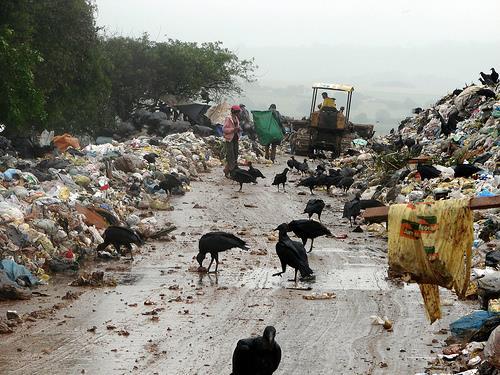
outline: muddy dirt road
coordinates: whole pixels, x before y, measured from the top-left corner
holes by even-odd
[[[99,263],[97,268],[106,270],[120,282],[116,288],[86,289],[66,286],[65,278],[41,289],[52,295],[21,303],[0,304],[0,314],[14,308],[22,313],[44,309],[57,303],[61,305],[17,328],[14,334],[2,335],[0,347],[0,374],[15,374],[230,374],[232,352],[238,339],[261,333],[267,324],[277,328],[277,340],[284,351],[278,374],[411,374],[422,371],[447,336],[438,332],[465,311],[465,306],[449,293],[443,291],[442,298],[451,301],[444,308],[444,318],[430,327],[426,319],[418,290],[415,286],[399,286],[386,280],[386,241],[367,233],[351,233],[348,224],[341,219],[342,198],[329,197],[323,192],[316,193],[332,206],[324,210],[323,221],[336,235],[347,234],[347,239],[319,238],[308,260],[316,275],[316,282],[295,284],[286,280],[294,276],[292,269],[282,278],[271,276],[280,265],[274,249],[276,240],[269,236],[279,223],[306,216],[301,214],[310,195],[298,195],[299,189],[290,183],[285,194],[270,186],[274,174],[285,164],[282,158],[281,166],[259,167],[268,178],[254,186],[245,185],[242,193],[237,193],[237,186],[222,177],[220,169],[202,176],[203,181],[193,183],[191,192],[182,197],[173,198],[174,211],[162,213],[159,219],[175,222],[175,240],[144,246],[132,264],[122,261]],[[218,276],[194,273],[198,238],[205,232],[216,229],[236,232],[250,244],[252,251],[232,250],[223,254]],[[393,333],[371,324],[370,315],[387,315],[394,323]],[[334,292],[337,298],[327,300],[307,300],[302,297],[313,293]],[[74,301],[60,300],[67,290],[84,293]],[[294,287],[302,288],[312,286],[312,291],[288,289]],[[95,325],[95,332],[87,331]]]

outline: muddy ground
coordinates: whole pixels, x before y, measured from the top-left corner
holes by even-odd
[[[158,213],[158,220],[174,222],[177,227],[173,241],[149,244],[136,252],[133,264],[122,260],[97,263],[93,266],[116,278],[118,286],[114,288],[84,288],[66,286],[75,276],[57,276],[49,285],[37,289],[50,295],[35,297],[28,302],[0,303],[0,315],[11,309],[23,314],[35,311],[33,318],[16,328],[15,333],[0,336],[0,374],[225,374],[230,375],[232,352],[238,339],[261,333],[266,325],[275,325],[284,356],[276,374],[410,374],[422,372],[443,345],[447,334],[440,331],[471,308],[446,291],[442,291],[444,318],[432,325],[427,321],[417,287],[400,285],[387,280],[386,240],[369,233],[352,233],[347,222],[340,217],[345,197],[338,192],[336,197],[327,196],[324,191],[316,193],[331,206],[325,209],[322,219],[335,235],[347,234],[347,239],[319,238],[308,260],[316,275],[315,283],[295,283],[287,281],[294,276],[291,269],[281,278],[271,276],[279,266],[272,229],[282,222],[307,216],[301,214],[310,195],[298,195],[300,189],[289,183],[286,194],[269,185],[275,173],[282,170],[285,158],[277,166],[258,166],[268,178],[257,185],[245,185],[242,193],[237,193],[237,186],[223,177],[220,168],[203,176],[201,182],[192,182],[192,192],[172,199],[175,211]],[[250,244],[252,251],[232,250],[223,254],[218,275],[196,273],[195,257],[199,237],[209,230],[224,230],[238,233]],[[394,322],[392,333],[371,323],[370,315],[385,315]],[[327,300],[305,300],[304,295],[334,291],[336,298]],[[74,300],[61,299],[69,291],[82,294]],[[297,180],[299,176],[291,175],[290,180]]]

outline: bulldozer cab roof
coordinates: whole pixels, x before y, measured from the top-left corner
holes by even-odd
[[[319,83],[315,83],[312,87],[314,89],[337,90],[335,91],[339,91],[350,92],[354,91],[354,87],[350,85],[340,84]]]

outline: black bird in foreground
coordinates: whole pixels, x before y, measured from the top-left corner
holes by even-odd
[[[311,239],[311,244],[309,252],[311,252],[313,247],[314,239],[321,236],[326,235],[332,236],[332,232],[322,224],[314,220],[298,219],[299,220],[294,220],[288,223],[287,232],[293,231],[296,236],[300,238],[305,246],[308,239]]]
[[[454,171],[454,176],[455,178],[462,177],[469,178],[476,173],[480,172],[481,170],[480,168],[474,165],[470,164],[458,164],[457,166],[453,167]]]
[[[249,162],[249,167],[248,172],[253,176],[256,178],[260,177],[261,178],[265,178],[265,177],[261,172],[261,171],[253,167],[251,162]]]
[[[278,188],[278,193],[279,191],[279,185],[281,184],[283,185],[283,189],[285,192],[285,184],[287,180],[287,172],[290,170],[287,168],[285,168],[283,172],[276,175],[272,183],[272,185],[276,185]]]
[[[288,236],[287,232],[290,230],[287,224],[283,223],[276,228],[279,232],[279,239],[276,245],[276,252],[280,260],[282,271],[274,274],[271,276],[280,276],[286,272],[286,266],[289,266],[295,269],[295,276],[293,280],[295,283],[297,280],[297,274],[299,271],[302,279],[304,279],[313,277],[313,272],[309,266],[307,255],[304,245],[300,242],[291,240]]]
[[[267,326],[262,336],[243,339],[239,340],[234,351],[232,361],[232,371],[231,375],[272,375],[277,369],[281,360],[281,348],[275,340],[276,332],[274,326]]]
[[[242,187],[244,183],[257,183],[256,177],[249,173],[249,171],[246,171],[239,168],[234,168],[230,173],[230,178],[235,181],[239,183],[240,187],[239,191],[242,191]]]
[[[297,186],[301,186],[308,187],[310,190],[311,195],[313,194],[313,190],[317,185],[317,177],[313,176],[309,176],[311,177],[307,177],[299,182],[297,185]]]
[[[310,220],[313,214],[317,214],[318,215],[318,219],[320,220],[322,212],[325,206],[325,202],[323,200],[319,199],[310,199],[307,204],[305,209],[303,213],[307,213]]]
[[[209,272],[211,265],[215,259],[216,265],[215,272],[217,272],[219,263],[218,258],[218,253],[224,251],[234,248],[239,248],[247,251],[249,248],[243,240],[230,233],[219,231],[206,233],[199,239],[199,252],[196,257],[197,260],[201,268],[207,253],[210,253],[211,259],[207,272]]]
[[[435,178],[440,177],[441,173],[438,169],[431,165],[417,164],[417,170],[420,175],[422,180]]]
[[[356,220],[357,216],[360,214],[361,210],[360,199],[359,195],[356,195],[354,199],[345,203],[344,205],[343,214],[342,218],[348,218],[350,223],[351,228],[352,226],[352,222]]]
[[[135,245],[140,246],[144,244],[144,240],[141,235],[137,232],[129,228],[125,227],[113,226],[109,226],[105,231],[103,237],[105,241],[97,246],[97,251],[102,251],[106,249],[109,245],[113,245],[118,253],[122,255],[121,250],[121,245],[125,246],[128,250],[130,254],[132,261],[133,259],[132,248],[132,244],[137,244]]]
[[[159,188],[164,190],[165,191],[170,195],[172,195],[172,190],[176,188],[181,188],[182,186],[182,182],[176,175],[172,174],[165,174],[163,179],[158,185]]]

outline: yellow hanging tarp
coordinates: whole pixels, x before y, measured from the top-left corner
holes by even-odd
[[[432,323],[441,317],[438,285],[455,291],[460,298],[464,297],[468,287],[470,278],[471,254],[471,249],[473,241],[473,216],[469,206],[469,199],[462,200],[444,200],[433,202],[426,202],[395,205],[389,207],[388,232],[388,253],[389,267],[392,271],[409,276],[410,280],[419,284],[428,316]]]

